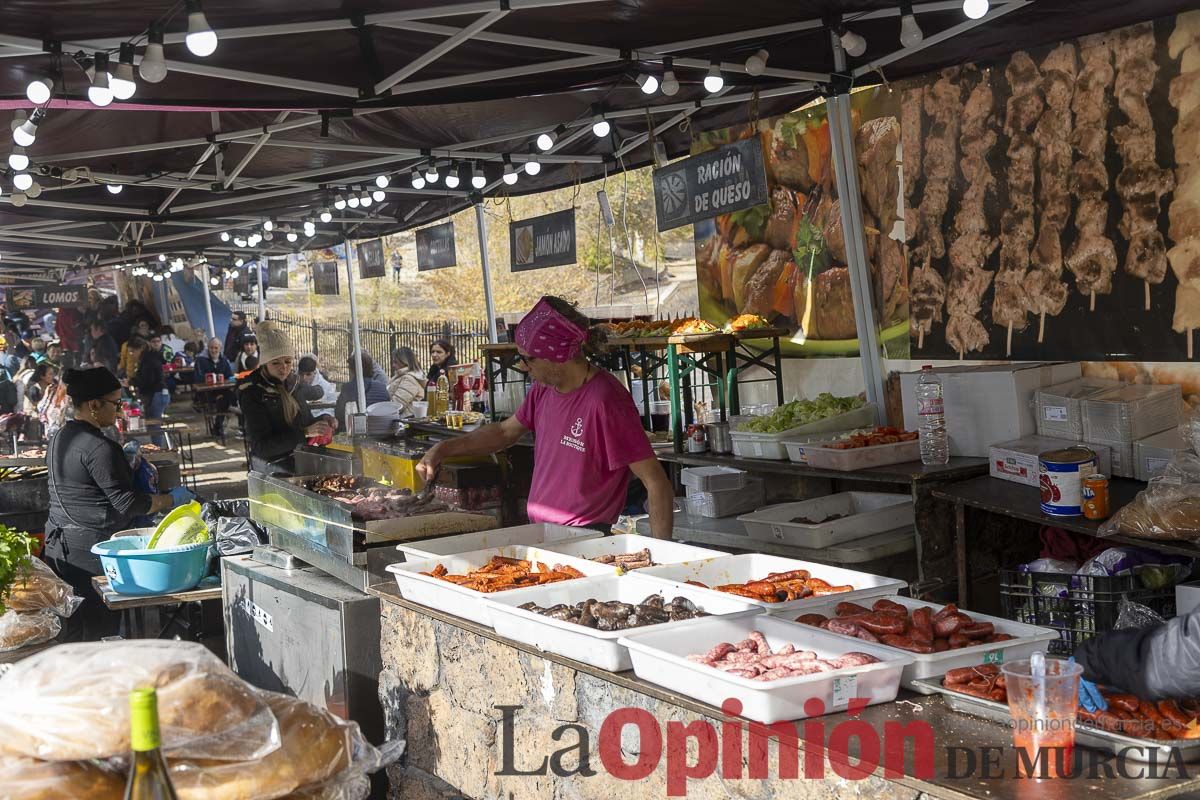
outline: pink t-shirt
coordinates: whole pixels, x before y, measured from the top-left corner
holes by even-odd
[[[515,417],[522,425],[535,433],[533,476],[527,511],[530,521],[579,526],[615,522],[624,506],[630,474],[628,465],[655,456],[631,395],[610,373],[601,372],[579,388],[566,394],[541,384],[533,384]]]

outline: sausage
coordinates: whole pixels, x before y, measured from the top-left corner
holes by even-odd
[[[1163,718],[1180,727],[1186,727],[1191,723],[1193,718],[1183,711],[1175,701],[1170,699],[1157,701],[1157,709]],[[1149,706],[1149,703],[1144,703],[1143,706]]]
[[[955,604],[950,603],[934,614],[934,621],[959,613]]]
[[[857,637],[860,629],[857,623],[838,618],[829,620],[826,627],[830,632],[848,636],[853,636]]]
[[[1137,712],[1140,704],[1138,699],[1135,695],[1129,694],[1113,693],[1104,695],[1108,703],[1116,708],[1133,714]]]
[[[772,583],[776,583],[793,580],[806,580],[810,578],[812,574],[807,570],[801,569],[778,573],[769,573],[765,580]]]
[[[911,615],[912,626],[914,630],[922,630],[927,629],[932,637],[933,625],[933,614],[932,609],[925,607],[914,609]]]
[[[988,643],[997,643],[1011,640],[1015,638],[1013,635],[1004,633],[996,633],[984,640]]]
[[[933,641],[933,652],[944,652],[949,650],[950,648],[947,638],[935,638]]]
[[[949,649],[959,649],[965,647],[972,646],[975,642],[961,634],[962,633],[954,632],[948,637]]]
[[[999,674],[999,668],[993,664],[982,664],[975,666],[951,669],[946,672],[943,679],[943,685],[948,686],[958,684],[967,683],[978,677],[990,678]]]
[[[992,699],[991,694],[993,690],[986,687],[982,687],[972,684],[954,685],[954,690],[962,693],[986,699]]]
[[[835,615],[840,617],[845,616],[859,615],[869,613],[870,609],[852,602],[844,601],[838,603],[835,607]]]
[[[808,625],[819,626],[828,620],[828,618],[820,614],[811,613],[807,614],[803,614],[794,620],[799,623]]]
[[[877,612],[887,613],[900,615],[907,618],[908,614],[908,609],[904,606],[893,601],[882,598],[873,603],[872,609]]]
[[[854,618],[855,624],[877,635],[892,634],[903,634],[907,628],[906,621],[889,614],[881,612],[875,612],[861,615]]]
[[[968,638],[975,639],[986,638],[992,636],[994,632],[994,623],[982,622],[980,623],[974,623],[962,626],[957,632]]]
[[[887,634],[880,637],[881,643],[890,646],[909,651],[923,654],[932,653],[933,649],[931,645],[923,644],[913,641],[910,637],[892,634]]]
[[[964,625],[960,615],[954,614],[941,617],[935,616],[933,620],[933,629],[936,637],[948,637],[957,632]]]

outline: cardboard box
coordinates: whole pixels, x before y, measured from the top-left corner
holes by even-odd
[[[1110,456],[1111,465],[1106,475],[1111,476],[1133,478],[1135,474],[1135,466],[1133,446],[1133,442],[1115,441],[1090,441],[1085,439],[1083,445],[1097,451],[1101,449],[1108,449]]]
[[[1173,384],[1156,385],[1124,384],[1113,389],[1082,400],[1085,441],[1118,442],[1132,443],[1156,433],[1179,426],[1182,400],[1181,386]]]
[[[1078,442],[1083,440],[1082,400],[1119,386],[1120,381],[1085,377],[1065,383],[1040,389],[1035,394],[1035,419],[1039,436]]]
[[[988,457],[991,445],[997,442],[1007,442],[1033,435],[1036,430],[1033,408],[1034,393],[1039,388],[1063,383],[1081,377],[1080,362],[1058,362],[944,367],[934,370],[942,380],[944,405],[951,452],[952,456]],[[917,430],[919,426],[916,404],[915,388],[920,371],[900,374],[906,430]]]
[[[1080,442],[1036,436],[1013,441],[996,444],[990,448],[989,461],[989,472],[992,477],[1034,486],[1039,486],[1039,455],[1043,452],[1075,446],[1080,446]],[[1096,453],[1098,472],[1108,475],[1111,468],[1110,451],[1108,447],[1086,445]]]
[[[1177,451],[1188,449],[1189,446],[1180,428],[1172,428],[1134,442],[1135,476],[1138,480],[1147,481],[1161,474],[1167,464]]]

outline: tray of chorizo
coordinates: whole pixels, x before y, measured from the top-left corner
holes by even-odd
[[[1171,750],[1176,750],[1185,764],[1200,761],[1200,699],[1149,701],[1102,686],[1099,690],[1108,702],[1109,710],[1094,713],[1078,708],[1076,720],[1076,743],[1112,753],[1121,753],[1133,761],[1142,762],[1170,763]],[[953,710],[1007,724],[1011,721],[1003,675],[997,664],[977,664],[948,670],[945,674],[917,680],[915,688],[923,693],[940,693]]]
[[[905,670],[902,680],[905,687],[926,694],[933,693],[915,682],[919,679],[942,674],[955,668],[1028,657],[1034,650],[1044,649],[1044,642],[1056,639],[1059,634],[1054,630],[975,613],[960,611],[953,603],[944,606],[899,596],[890,596],[862,602],[828,597],[822,604],[805,608],[803,614],[788,617],[802,624],[808,624],[847,638],[853,638],[910,653],[915,659]]]
[[[893,594],[905,587],[904,581],[816,563],[757,553],[751,553],[684,562],[640,569],[638,574],[677,585],[684,584],[700,589],[731,594],[770,611],[807,610],[810,605],[821,604],[833,597],[855,600]]]

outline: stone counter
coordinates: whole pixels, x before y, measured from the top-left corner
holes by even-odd
[[[490,629],[401,600],[393,586],[375,590],[382,598],[380,691],[389,737],[408,740],[403,761],[389,768],[390,798],[396,800],[449,800],[462,797],[483,800],[636,800],[668,797],[668,723],[710,723],[719,736],[717,768],[711,775],[686,781],[687,797],[703,800],[796,798],[818,800],[853,797],[892,800],[936,798],[1069,798],[1087,792],[1090,798],[1153,798],[1200,786],[1200,781],[1179,778],[1095,780],[1036,782],[1012,778],[950,777],[947,748],[997,748],[997,755],[1012,740],[1008,728],[950,711],[939,698],[907,694],[904,701],[867,708],[860,716],[877,732],[919,721],[932,725],[935,742],[932,773],[924,777],[884,778],[882,767],[863,779],[849,779],[845,756],[838,758],[832,731],[850,719],[844,712],[820,718],[831,739],[828,753],[806,753],[804,740],[799,741],[800,776],[812,774],[819,763],[824,779],[781,780],[775,744],[769,748],[768,780],[748,778],[749,739],[743,728],[741,758],[735,752],[724,769],[726,743],[737,740],[722,723],[743,721],[625,673],[610,673],[500,638]],[[609,772],[600,753],[601,729],[610,712],[624,708],[645,710],[655,719],[662,736],[662,757],[644,779],[620,780]],[[619,738],[622,761],[631,765],[644,756],[635,725],[625,725]],[[497,774],[533,770],[556,751],[568,749],[555,763],[566,776]],[[581,749],[586,749],[593,776],[576,774]],[[697,741],[688,740],[686,764],[697,764]],[[858,746],[847,747],[851,765],[857,764]],[[966,772],[965,754],[958,752],[959,772]],[[909,743],[908,775],[916,774]]]

